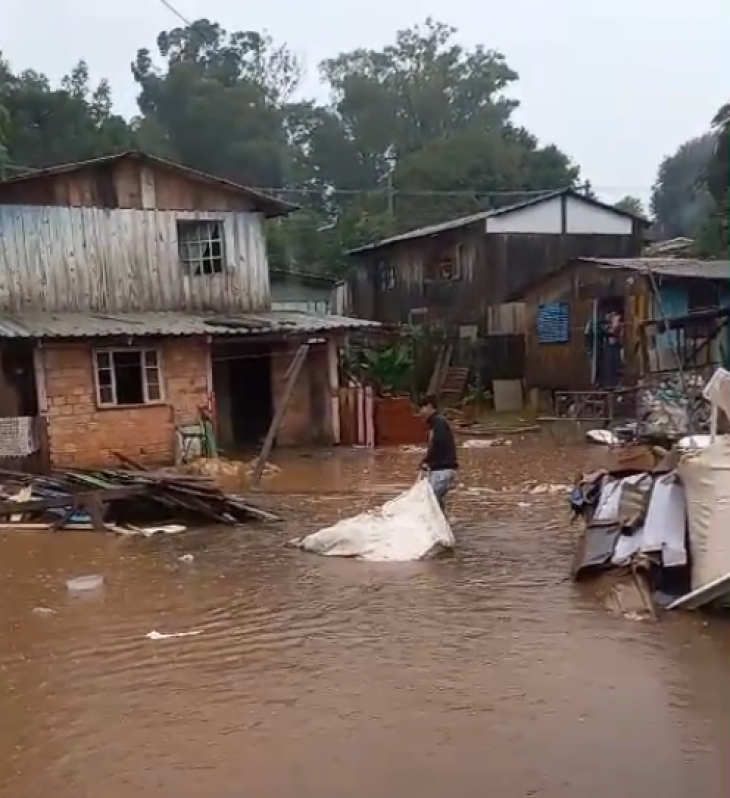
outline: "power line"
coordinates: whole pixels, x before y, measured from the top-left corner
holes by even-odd
[[[193,24],[168,0],[160,0],[163,6],[164,6],[172,13],[182,21],[186,26],[190,27]]]
[[[456,190],[437,190],[397,189],[388,187],[355,189],[278,187],[264,186],[247,186],[253,190],[270,194],[292,194],[302,196],[320,196],[324,197],[345,196],[371,196],[420,197],[467,197],[478,198],[501,197],[527,197],[540,196],[565,189],[565,185],[545,189],[485,190],[477,188]],[[642,193],[651,191],[652,187],[626,186],[596,186],[591,184],[590,189],[598,193]],[[30,173],[42,171],[44,167],[35,167],[11,163],[4,166],[8,171],[22,173],[26,172]],[[578,191],[585,187],[578,186]]]

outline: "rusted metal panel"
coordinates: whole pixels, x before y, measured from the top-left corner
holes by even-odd
[[[269,301],[269,278],[262,215],[253,213],[176,211],[20,206],[0,205],[0,308],[9,311],[35,310],[54,311],[138,311],[196,310],[245,311],[267,309]],[[185,272],[179,260],[177,222],[186,220],[221,222],[224,238],[224,268],[221,274],[190,275]]]

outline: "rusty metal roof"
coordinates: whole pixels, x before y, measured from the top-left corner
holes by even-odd
[[[600,267],[625,269],[641,272],[646,274],[653,273],[657,276],[663,276],[681,278],[696,278],[708,280],[730,280],[730,260],[709,260],[678,258],[643,257],[635,258],[602,258],[583,257],[574,259],[578,262],[590,263]]]
[[[83,161],[59,164],[34,170],[8,178],[0,183],[0,192],[3,185],[42,179],[48,177],[78,171],[124,160],[139,160],[154,166],[183,174],[195,181],[216,185],[227,190],[246,196],[253,201],[255,208],[269,217],[282,216],[299,209],[299,206],[284,201],[258,190],[221,177],[204,172],[164,158],[140,151],[130,150]]]
[[[0,338],[51,339],[77,339],[110,337],[167,336],[197,336],[206,335],[229,336],[279,334],[283,335],[312,334],[380,327],[377,322],[333,315],[316,315],[293,311],[267,311],[265,312],[222,315],[178,312],[155,312],[120,314],[86,313],[25,313],[0,315]]]

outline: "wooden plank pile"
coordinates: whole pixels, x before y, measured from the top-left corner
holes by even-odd
[[[111,530],[124,533],[144,533],[141,524],[181,523],[234,525],[251,520],[278,521],[276,516],[253,505],[243,498],[222,492],[211,477],[145,470],[128,462],[125,468],[93,471],[76,469],[53,472],[50,476],[0,470],[0,529],[80,529]]]

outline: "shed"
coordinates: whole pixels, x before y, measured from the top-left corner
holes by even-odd
[[[272,310],[290,310],[319,315],[323,315],[335,312],[333,305],[334,293],[338,283],[337,279],[329,275],[297,271],[290,271],[270,268],[270,285],[272,305]]]
[[[608,311],[619,312],[623,322],[623,385],[635,384],[640,374],[639,328],[648,320],[659,317],[677,318],[696,311],[730,306],[730,261],[707,261],[692,259],[655,258],[607,259],[582,257],[570,260],[556,272],[532,283],[525,291],[526,356],[525,379],[528,387],[556,391],[580,391],[592,388],[601,382],[593,332]]]

